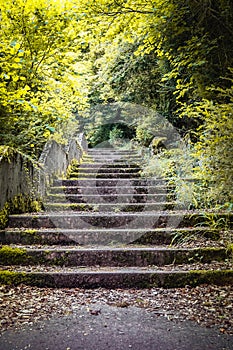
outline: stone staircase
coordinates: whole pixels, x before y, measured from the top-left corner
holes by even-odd
[[[204,283],[227,284],[233,283],[232,256],[224,245],[219,243],[221,232],[208,226],[207,214],[186,210],[176,199],[172,188],[161,178],[145,178],[141,176],[142,157],[135,151],[109,149],[90,149],[80,165],[72,165],[68,178],[55,180],[47,196],[43,212],[28,214],[10,215],[8,228],[0,232],[0,241],[2,245],[0,252],[1,273],[0,278],[1,283],[17,284],[22,283],[39,286],[58,287],[113,288],[182,287],[188,285],[192,286]],[[219,220],[232,220],[230,213],[218,213]],[[198,242],[196,247],[189,243],[194,241]]]

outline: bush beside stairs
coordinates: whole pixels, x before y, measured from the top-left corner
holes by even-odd
[[[141,176],[141,156],[135,151],[120,150],[108,148],[104,149],[95,148],[88,151],[81,164],[73,164],[66,179],[56,179],[50,189],[42,212],[26,214],[10,215],[8,227],[0,232],[0,260],[1,268],[0,281],[4,284],[17,284],[22,283],[44,287],[125,288],[140,288],[159,287],[170,288],[208,284],[224,285],[233,283],[233,272],[230,262],[233,254],[223,246],[217,243],[221,232],[208,226],[208,221],[202,213],[185,209],[177,202],[172,190],[163,178],[145,178]],[[194,236],[206,237],[209,242],[214,241],[215,245],[190,247],[173,245],[177,238],[184,242]],[[219,218],[232,222],[232,216],[228,213],[218,213]]]

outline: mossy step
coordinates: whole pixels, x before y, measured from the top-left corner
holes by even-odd
[[[142,156],[137,152],[127,151],[123,152],[89,152],[84,155],[84,157],[115,157],[119,157],[119,156],[123,158],[134,157],[138,157]]]
[[[111,245],[119,243],[128,244],[135,243],[151,245],[152,244],[169,244],[177,242],[179,240],[189,239],[189,237],[204,237],[213,240],[218,240],[220,236],[220,231],[215,229],[211,229],[200,227],[193,228],[173,229],[153,229],[149,228],[135,229],[131,229],[127,230],[123,229],[91,229],[87,230],[73,229],[17,229],[7,229],[3,231],[0,231],[0,243],[5,244],[25,244],[23,245],[34,244],[63,245],[76,244],[84,245],[93,244],[107,244]]]
[[[90,174],[116,174],[120,173],[131,174],[137,173],[136,174],[141,170],[139,167],[129,168],[122,168],[124,167],[117,168],[111,167],[107,168],[106,166],[104,167],[93,168],[89,167],[72,167],[71,170],[72,172]]]
[[[91,163],[87,163],[83,162],[79,165],[73,165],[72,168],[75,169],[86,169],[95,171],[95,169],[109,169],[114,171],[114,169],[119,170],[123,169],[132,170],[140,170],[141,168],[138,164],[132,163],[133,164],[127,163],[116,163],[118,164],[112,163],[107,163],[109,164],[103,163],[97,163],[99,164]]]
[[[212,261],[223,261],[230,257],[225,248],[196,248],[192,249],[186,248],[174,248],[160,247],[156,248],[152,247],[142,248],[127,247],[121,248],[113,248],[108,246],[101,248],[80,248],[74,247],[65,249],[60,247],[52,249],[47,247],[43,249],[43,247],[37,248],[28,248],[24,249],[20,247],[2,246],[0,249],[0,265],[32,265],[41,264],[45,265],[74,266],[116,266],[114,267],[136,266],[140,267],[149,265],[162,266],[172,264],[187,264],[196,262],[209,263]]]
[[[31,272],[4,271],[0,271],[0,284],[16,285],[23,284],[32,286],[58,288],[111,288],[109,289],[118,288],[177,288],[184,287],[188,285],[193,287],[203,284],[226,285],[233,285],[233,270],[211,271],[206,270],[180,271],[161,271],[154,269],[150,269],[146,270],[137,268],[133,269],[126,268],[110,270],[97,269],[90,271],[83,269],[76,269],[72,272],[57,272],[55,267],[53,271],[47,272],[39,272],[36,268],[30,267]]]
[[[92,156],[94,157],[83,157],[82,161],[85,162],[89,162],[98,164],[99,163],[106,163],[104,164],[113,163],[117,164],[119,163],[123,163],[127,164],[134,163],[139,163],[139,165],[142,161],[142,159],[140,156],[130,157],[118,157],[120,156],[112,157],[98,157]]]
[[[102,179],[106,180],[111,179],[123,179],[140,178],[140,174],[138,172],[128,173],[122,172],[124,173],[114,172],[108,172],[104,173],[100,172],[96,173],[92,172],[88,173],[89,172],[77,172],[71,171],[69,174],[69,178],[75,178],[80,179],[87,178],[94,179],[92,178],[99,180],[97,179]]]
[[[81,203],[60,203],[48,202],[43,204],[46,211],[75,211],[80,212],[84,211],[90,212],[94,211],[95,212],[130,212],[155,211],[168,210],[172,209],[176,207],[178,208],[182,208],[181,204],[177,202],[156,202],[134,203],[120,203],[122,202],[114,203],[85,203],[87,202]],[[99,199],[100,201],[100,196]]]
[[[88,152],[88,154],[108,154],[112,155],[117,154],[130,155],[134,155],[134,154],[138,155],[140,153],[136,150],[127,150],[111,149],[112,150],[106,149],[89,149]]]
[[[82,178],[82,174],[86,174],[86,175],[95,177],[98,175],[102,174],[108,177],[108,175],[124,174],[133,176],[133,174],[138,175],[140,170],[139,168],[133,168],[129,169],[123,168],[108,168],[110,169],[102,168],[72,168],[71,171],[72,174],[79,174]]]
[[[87,187],[94,186],[103,186],[112,187],[117,185],[121,187],[122,186],[128,187],[157,186],[162,187],[166,186],[166,181],[162,179],[157,179],[135,178],[129,178],[131,179],[125,178],[108,179],[96,178],[80,178],[78,179],[58,179],[54,180],[53,186],[89,186]],[[172,188],[171,186],[167,186],[167,188]]]
[[[66,193],[51,194],[47,195],[47,201],[55,203],[55,202],[78,203],[101,203],[115,203],[113,202],[121,203],[119,202],[126,203],[136,203],[157,202],[155,201],[161,202],[165,202],[168,195],[163,193],[159,194],[155,193],[156,194],[144,193],[139,194],[131,193],[127,193],[123,194],[119,193],[111,194],[101,194],[97,192],[96,194],[86,194],[84,190],[82,194],[64,194]]]
[[[138,153],[118,153],[87,153],[89,154],[85,154],[84,159],[92,158],[97,159],[120,159],[124,160],[127,159],[142,158]]]
[[[149,212],[125,213],[124,212],[118,213],[98,213],[94,212],[88,213],[64,212],[25,214],[17,214],[9,216],[9,227],[40,228],[40,227],[49,228],[83,229],[88,228],[111,228],[138,229],[147,227],[154,228],[163,228],[170,227],[174,228],[189,227],[197,225],[202,226],[209,226],[211,222],[211,216],[214,215],[215,219],[220,222],[226,221],[229,227],[232,227],[232,220],[233,214],[227,213],[216,214],[196,212],[190,212],[180,210],[182,211],[172,211],[168,212],[164,211],[160,212]]]
[[[166,185],[162,186],[148,186],[150,185],[142,186],[123,186],[121,185],[120,189],[115,186],[109,186],[106,188],[100,187],[96,187],[96,183],[91,186],[86,186],[78,183],[77,180],[68,180],[68,185],[58,186],[53,186],[49,188],[50,193],[55,194],[60,194],[64,193],[69,194],[89,194],[91,195],[97,193],[102,195],[106,194],[107,195],[117,194],[116,195],[123,193],[127,193],[127,195],[142,194],[163,194],[168,192],[168,189]]]

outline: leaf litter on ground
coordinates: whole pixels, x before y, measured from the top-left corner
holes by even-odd
[[[189,287],[172,289],[153,288],[149,289],[122,289],[110,290],[101,288],[97,289],[55,289],[31,287],[22,285],[16,287],[4,286],[0,287],[1,318],[0,323],[2,332],[10,328],[18,329],[27,323],[31,325],[37,321],[49,319],[53,316],[60,316],[74,314],[83,306],[86,306],[92,316],[101,315],[101,309],[99,309],[99,303],[104,303],[116,307],[125,307],[136,306],[147,310],[157,315],[166,317],[168,320],[179,321],[191,320],[205,327],[217,327],[220,333],[233,334],[233,286],[226,286],[204,285],[193,288]],[[94,304],[98,305],[98,311],[88,306]]]

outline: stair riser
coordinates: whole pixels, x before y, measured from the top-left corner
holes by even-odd
[[[47,212],[58,211],[63,211],[86,212],[99,212],[97,213],[106,212],[125,212],[123,213],[131,212],[156,211],[169,210],[173,209],[176,205],[175,203],[163,203],[165,202],[157,203],[151,203],[147,202],[142,204],[136,204],[124,203],[126,204],[119,203],[115,203],[117,204],[111,203],[106,204],[104,203],[98,204],[72,203],[63,203],[58,204],[54,203],[45,203],[44,206]],[[99,198],[99,202],[100,200],[102,198]]]
[[[219,239],[220,233],[214,230],[206,230],[202,232],[191,230],[185,230],[181,231],[177,230],[171,231],[167,230],[157,231],[149,230],[146,232],[143,230],[114,231],[108,230],[106,232],[95,230],[91,231],[85,230],[87,231],[77,230],[76,232],[62,231],[58,232],[54,231],[49,232],[47,231],[34,230],[14,231],[0,231],[0,243],[5,244],[18,244],[31,245],[35,244],[50,245],[92,245],[99,244],[103,245],[121,244],[129,244],[133,243],[149,245],[168,245],[172,243],[175,236],[182,240],[183,239],[188,239],[194,235],[200,235],[207,238],[215,240]]]
[[[121,167],[117,168],[111,167],[106,167],[106,165],[104,166],[94,168],[88,167],[80,167],[74,168],[73,167],[72,172],[80,173],[93,174],[112,174],[124,173],[126,174],[137,173],[141,170],[139,167],[125,168]]]
[[[206,250],[198,249],[194,251],[174,250],[132,250],[95,250],[61,251],[52,250],[40,251],[27,251],[25,255],[15,253],[12,258],[10,254],[1,253],[1,248],[0,251],[0,264],[5,265],[34,265],[41,264],[51,266],[55,265],[62,266],[73,266],[78,267],[82,266],[121,267],[129,266],[144,267],[150,265],[161,266],[173,264],[187,264],[196,262],[209,263],[214,259],[216,261],[222,261],[226,259],[227,255],[225,249],[210,249]]]
[[[140,174],[138,173],[78,173],[73,172],[69,174],[69,178],[76,178],[80,180],[84,178],[91,179],[98,179],[96,180],[103,179],[107,179],[105,180],[114,179],[129,179],[134,178],[132,179],[139,178],[140,178]]]
[[[115,155],[117,156],[97,156],[83,157],[83,162],[86,163],[84,162],[105,163],[126,163],[124,164],[131,163],[135,163],[143,161],[141,160],[143,159],[139,156],[129,156],[127,157],[123,156],[119,156]]]
[[[153,273],[149,272],[141,273],[136,272],[124,273],[115,272],[77,273],[25,273],[13,273],[4,275],[4,272],[0,276],[0,284],[4,284],[7,278],[8,284],[18,285],[23,283],[24,284],[32,286],[58,288],[110,288],[108,289],[127,288],[179,288],[184,287],[188,285],[194,287],[202,284],[227,285],[233,285],[233,271],[215,271],[214,273],[211,271],[198,271],[196,272],[181,272],[177,273],[161,272]]]
[[[166,182],[158,179],[159,180],[153,179],[155,180],[137,179],[133,178],[127,179],[129,178],[123,179],[109,179],[93,178],[89,178],[87,179],[80,179],[78,180],[74,179],[60,180],[55,180],[53,186],[76,186],[91,187],[89,186],[98,187],[120,187],[124,186],[133,188],[136,187],[159,186],[166,186]]]
[[[12,231],[8,232],[0,231],[0,243],[6,245],[11,244],[32,245],[36,244],[45,245],[78,245],[77,234],[69,235],[70,234],[51,232],[42,232],[35,230],[30,230],[29,232],[25,231]]]
[[[74,213],[73,215],[63,213],[60,215],[54,215],[46,216],[42,215],[34,216],[17,216],[17,215],[9,217],[9,227],[15,228],[19,227],[30,228],[38,228],[42,227],[47,228],[64,228],[68,229],[107,228],[113,229],[114,228],[136,229],[145,228],[156,228],[175,227],[173,228],[182,227],[189,227],[197,225],[204,225],[206,221],[198,215],[182,215],[182,213],[178,214],[167,214],[161,213],[161,215],[157,213],[153,214],[148,214],[138,213],[138,215],[132,215],[123,213],[120,215],[99,215],[87,214],[83,215]],[[206,224],[208,224],[207,220]]]
[[[159,194],[161,195],[151,194],[152,195],[144,194],[140,195],[130,194],[120,195],[122,194],[108,195],[99,195],[101,194],[93,195],[85,195],[85,193],[82,195],[51,195],[47,197],[47,202],[58,203],[88,203],[92,206],[92,203],[113,203],[111,204],[118,203],[143,203],[166,202],[167,197],[166,194]]]
[[[57,194],[64,193],[69,194],[92,195],[97,192],[98,195],[107,195],[107,194],[111,195],[120,196],[122,193],[125,194],[132,196],[135,194],[150,194],[163,195],[167,193],[168,191],[167,187],[151,186],[135,186],[133,187],[121,186],[120,189],[116,186],[109,186],[105,188],[103,187],[98,187],[95,185],[93,186],[69,186],[51,187],[50,189],[50,193],[53,194]]]
[[[128,172],[134,171],[138,171],[142,169],[136,164],[129,164],[121,163],[113,164],[115,163],[110,164],[100,163],[97,164],[93,163],[80,163],[82,164],[73,167],[72,169],[79,170],[85,170],[92,171],[107,170],[115,171],[115,170],[120,172],[123,171],[130,171]]]
[[[93,148],[95,149],[90,149],[88,150],[88,154],[92,155],[93,154],[98,154],[96,155],[103,154],[108,154],[112,155],[116,154],[131,155],[138,155],[138,151],[136,150],[122,150],[114,148],[110,149],[97,149]]]

